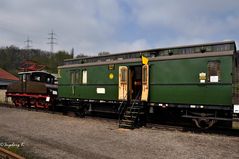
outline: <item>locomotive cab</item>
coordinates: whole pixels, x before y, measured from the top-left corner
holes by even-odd
[[[23,72],[19,73],[20,80],[23,82],[30,81],[39,82],[51,84],[54,84],[55,80],[55,77],[54,76],[50,74],[45,72],[36,71],[34,72]]]

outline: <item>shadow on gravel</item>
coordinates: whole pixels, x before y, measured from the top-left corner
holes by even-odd
[[[217,135],[229,136],[234,137],[239,137],[239,130],[237,130],[226,128],[212,128],[208,130],[202,130],[195,128],[186,128],[188,127],[184,128],[183,132],[188,132],[200,134],[204,134]]]
[[[224,127],[215,127],[205,130],[200,129],[192,125],[183,123],[178,123],[177,125],[174,123],[157,122],[157,125],[154,121],[154,123],[148,123],[146,127],[146,128],[158,130],[172,131],[189,132],[187,133],[201,134],[218,135],[228,136],[233,137],[239,137],[239,130],[237,129],[232,129]]]
[[[222,135],[226,136],[239,137],[239,129],[233,129],[229,128],[230,124],[226,123],[217,123],[214,127],[207,130],[202,130],[194,126],[192,122],[190,120],[186,119],[187,120],[177,117],[172,118],[171,114],[170,117],[164,114],[165,115],[155,118],[156,117],[150,118],[149,118],[147,122],[147,126],[145,126],[145,128],[158,130],[175,131],[187,132],[201,134]],[[100,119],[117,121],[118,119],[118,115],[114,113],[94,112],[89,113],[91,114],[86,114],[86,116],[87,116]],[[31,110],[29,111],[35,111],[51,113],[57,113],[55,114],[64,113],[60,110],[57,110],[56,112],[41,110],[30,109]],[[75,112],[70,112],[66,114],[63,115],[73,116],[71,117],[76,117],[78,116],[73,113]],[[0,106],[5,107],[11,108],[12,105],[0,104]],[[23,108],[14,108],[17,109],[21,109]],[[25,108],[24,108],[26,110],[30,110]],[[1,139],[0,137],[0,141],[1,143]]]

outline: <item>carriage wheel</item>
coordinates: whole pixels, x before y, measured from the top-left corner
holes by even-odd
[[[192,119],[195,123],[198,128],[205,130],[213,126],[216,122],[216,120],[203,118],[198,118],[196,119]]]

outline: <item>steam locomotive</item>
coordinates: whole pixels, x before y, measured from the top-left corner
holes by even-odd
[[[9,85],[6,94],[7,97],[11,97],[13,102],[16,107],[26,107],[30,108],[31,107],[47,109],[52,109],[55,101],[57,97],[57,89],[58,87],[56,83],[55,85],[55,77],[49,73],[48,72],[40,71],[31,71],[27,72],[22,72],[18,73],[20,80]]]

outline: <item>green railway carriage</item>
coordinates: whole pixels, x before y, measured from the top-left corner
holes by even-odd
[[[231,41],[224,42],[186,46],[148,50],[94,57],[66,60],[64,65],[58,67],[60,76],[59,83],[59,99],[66,102],[71,105],[83,105],[89,107],[96,103],[106,105],[116,108],[115,111],[122,108],[123,116],[121,122],[121,126],[131,126],[136,122],[136,118],[143,114],[141,110],[153,113],[153,110],[161,107],[180,110],[183,117],[192,118],[199,127],[206,125],[205,127],[210,127],[218,120],[237,120],[239,99],[238,98],[238,57],[235,42]],[[148,59],[148,63],[142,64],[142,57]],[[131,115],[138,114],[138,116]]]

